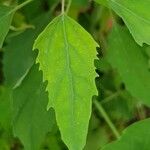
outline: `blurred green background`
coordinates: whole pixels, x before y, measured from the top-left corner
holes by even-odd
[[[10,124],[11,116],[11,108],[9,107],[11,102],[12,88],[14,87],[21,77],[25,75],[35,62],[35,58],[37,54],[32,51],[32,46],[34,41],[39,34],[53,18],[60,14],[61,8],[61,2],[58,0],[35,0],[15,13],[9,33],[7,36],[3,47],[0,51],[0,122],[0,150],[22,150],[24,149],[21,141],[12,134],[12,128]],[[108,115],[119,131],[120,132],[132,123],[136,121],[141,120],[150,116],[150,109],[141,103],[129,93],[117,70],[106,60],[107,53],[108,37],[109,37],[113,24],[113,18],[121,27],[125,27],[123,20],[107,8],[93,1],[83,0],[73,0],[69,10],[68,15],[73,18],[92,35],[94,39],[98,42],[101,47],[96,49],[97,53],[97,60],[94,61],[97,74],[97,76],[95,80],[98,91],[97,99],[101,104]],[[97,150],[99,149],[109,142],[115,140],[115,136],[94,104],[93,105],[93,111],[91,116],[86,146],[85,146],[84,150]],[[55,122],[52,128],[52,132],[47,133],[47,134],[41,145],[41,150],[63,150],[67,149],[61,139],[58,127]],[[0,0],[1,5],[14,6],[23,2],[25,0]],[[144,54],[147,58],[147,62],[149,59],[149,49],[145,45]]]

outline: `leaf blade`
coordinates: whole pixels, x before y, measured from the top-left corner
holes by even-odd
[[[123,134],[120,139],[107,145],[103,148],[101,149],[104,150],[114,150],[119,149],[123,150],[130,149],[135,150],[139,150],[144,149],[142,150],[147,150],[150,145],[149,142],[150,135],[148,131],[147,133],[148,129],[149,131],[150,119],[145,119],[145,120],[137,122],[138,123],[135,123],[124,130]]]
[[[36,54],[32,51],[32,47],[35,39],[37,38],[41,31],[45,28],[48,23],[49,15],[50,17],[49,13],[44,13],[32,20],[32,23],[35,27],[35,29],[28,29],[21,34],[20,34],[17,36],[11,38],[6,46],[3,48],[4,50],[3,66],[5,82],[5,86],[12,87],[14,87],[20,78],[26,74],[32,66],[34,63],[36,56],[37,52]],[[22,43],[24,43],[24,46],[22,46]],[[12,60],[16,60],[12,62]],[[24,40],[25,39],[27,40]]]
[[[10,12],[14,9],[12,7],[8,7],[3,5],[0,5],[0,49],[2,46],[4,41],[7,34],[9,30],[9,28],[11,24],[12,19],[14,14],[14,12]]]
[[[48,80],[48,84],[47,89],[49,93],[49,101],[48,108],[53,107],[56,112],[56,119],[61,132],[62,138],[67,145],[71,150],[79,150],[83,148],[85,144],[86,137],[91,110],[91,101],[92,95],[96,93],[96,89],[94,85],[94,80],[95,74],[92,61],[94,61],[95,55],[94,51],[97,45],[93,40],[91,36],[87,33],[74,21],[70,18],[66,16],[59,16],[52,21],[38,38],[35,42],[33,49],[39,49],[39,54],[37,60],[38,63],[40,63],[40,68],[43,72],[44,80]],[[85,106],[85,111],[81,111],[84,104]],[[87,42],[89,46],[84,46]],[[86,92],[88,96],[83,96]],[[88,49],[90,54],[86,53]]]
[[[8,88],[4,87],[0,87],[0,125],[7,130],[10,130],[12,123],[12,90]]]
[[[29,72],[22,82],[22,84],[14,90],[13,95],[13,131],[16,137],[20,138],[24,145],[25,149],[30,150],[35,150],[39,149],[41,143],[42,143],[47,132],[51,131],[53,125],[55,120],[54,119],[54,114],[51,110],[47,111],[46,109],[46,105],[48,100],[48,96],[46,92],[45,91],[45,86],[42,82],[42,73],[38,71],[38,65],[33,65]]]
[[[130,1],[130,0],[123,1],[117,0],[105,0],[104,2],[101,0],[95,0],[99,3],[102,4],[104,3],[105,5],[108,1],[108,6],[109,6],[122,18],[129,29],[136,42],[141,46],[145,43],[149,45],[150,45],[150,18],[149,9],[150,1],[148,0],[143,1],[141,0],[138,1],[134,0]]]
[[[149,94],[150,86],[150,73],[148,69],[148,61],[146,57],[143,52],[144,48],[141,47],[135,43],[128,30],[127,29],[116,24],[115,24],[111,34],[108,40],[108,47],[107,54],[106,58],[108,61],[119,73],[126,86],[127,90],[135,97],[143,103],[147,105],[150,105],[149,96],[150,98],[150,92]]]

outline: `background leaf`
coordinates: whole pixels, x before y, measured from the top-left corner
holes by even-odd
[[[107,7],[109,7],[109,1],[107,0],[95,0],[96,2],[101,4]]]
[[[140,121],[130,126],[126,129],[124,130],[123,134],[119,140],[111,143],[107,145],[101,150],[128,150],[126,149],[131,150],[148,150],[150,146],[149,140],[150,138],[150,132],[148,132],[149,130],[150,123],[150,119],[145,119],[147,120]]]
[[[14,12],[10,12],[14,9],[12,7],[8,7],[6,6],[0,5],[0,48],[1,48],[5,38],[9,30],[9,28],[11,24],[12,19],[14,14]]]
[[[150,1],[148,0],[131,0],[108,0],[108,3],[111,8],[123,19],[129,29],[135,40],[138,44],[142,46],[143,43],[149,44],[150,46],[150,16],[149,9]],[[101,4],[105,4],[106,6],[107,0],[95,0]]]
[[[150,73],[148,69],[148,60],[146,56],[143,51],[145,50],[135,43],[128,30],[124,27],[118,26],[120,25],[115,24],[111,34],[110,35],[108,40],[107,59],[110,63],[119,73],[126,86],[127,90],[131,92],[131,94],[145,104],[150,105],[150,99],[149,101],[150,93],[147,91],[150,91]]]
[[[8,40],[8,44],[5,48],[4,46],[4,56],[3,61],[4,69],[5,85],[11,87],[15,86],[15,85],[20,78],[28,71],[33,64],[35,59],[35,53],[33,53],[32,48],[34,41],[37,37],[38,35],[44,28],[47,24],[49,20],[49,13],[45,13],[43,14],[42,14],[36,18],[31,22],[35,27],[35,29],[28,29],[21,34],[18,35],[13,37]],[[12,60],[16,60],[12,62]],[[21,44],[24,43],[24,45]]]
[[[12,90],[4,87],[0,87],[0,125],[7,130],[9,130],[11,128],[12,122],[12,96],[11,98],[12,94]]]
[[[31,69],[28,74],[25,78],[20,86],[14,90],[13,95],[13,127],[15,136],[19,138],[23,143],[26,150],[37,150],[40,148],[40,144],[42,143],[47,132],[51,130],[55,120],[54,119],[54,114],[52,110],[47,111],[46,108],[48,97],[47,93],[45,91],[46,85],[42,83],[42,72],[38,72],[38,65],[34,65]]]

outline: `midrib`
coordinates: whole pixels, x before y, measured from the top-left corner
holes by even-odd
[[[65,17],[63,14],[62,16],[63,32],[64,36],[65,46],[64,51],[65,49],[66,66],[67,68],[67,74],[69,78],[69,87],[71,88],[68,88],[72,91],[70,92],[71,94],[71,98],[67,99],[70,101],[71,114],[71,118],[70,123],[71,123],[71,127],[74,127],[74,113],[75,115],[74,110],[75,112],[74,104],[75,94],[74,96],[75,91],[74,93],[73,78],[72,73],[70,65],[71,64],[69,51],[69,47],[68,40],[66,34],[67,36],[65,22]],[[71,131],[71,135],[73,133],[74,135],[74,131]]]

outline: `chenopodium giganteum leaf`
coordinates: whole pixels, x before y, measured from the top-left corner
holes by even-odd
[[[131,34],[132,34],[136,42],[141,46],[145,43],[149,45],[150,45],[150,15],[149,10],[150,4],[150,0],[94,0],[101,4],[106,5],[111,8],[122,18],[129,29]]]
[[[80,25],[70,18],[64,14],[57,17],[53,20],[39,36],[35,42],[33,49],[38,49],[39,53],[37,59],[37,63],[40,63],[40,68],[43,72],[43,78],[48,81],[47,89],[49,93],[49,99],[48,108],[53,107],[56,113],[56,118],[61,134],[63,140],[70,150],[79,150],[83,149],[86,141],[86,137],[88,128],[88,124],[91,112],[91,108],[92,96],[96,93],[96,89],[94,81],[95,76],[96,76],[94,68],[95,49],[97,44],[92,38]]]
[[[1,48],[5,38],[9,30],[10,25],[14,14],[13,7],[9,7],[1,5],[0,6],[0,48]]]
[[[108,144],[101,149],[103,150],[149,150],[150,144],[149,140],[150,138],[149,125],[150,127],[150,119],[144,119],[146,120],[139,121],[131,125],[124,130],[122,135],[119,140],[117,140]]]

